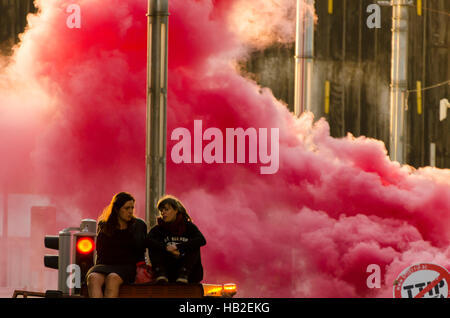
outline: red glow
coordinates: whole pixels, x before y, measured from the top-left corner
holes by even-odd
[[[93,251],[95,246],[95,244],[92,238],[88,237],[84,237],[84,238],[79,239],[77,243],[77,251],[83,254],[87,254]]]

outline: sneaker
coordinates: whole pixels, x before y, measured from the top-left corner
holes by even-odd
[[[155,280],[155,282],[158,284],[164,284],[168,283],[168,278],[166,276],[162,275],[158,276]]]
[[[188,272],[186,268],[183,267],[180,269],[179,276],[176,281],[176,283],[184,284],[188,284]]]
[[[188,277],[186,276],[181,276],[177,278],[176,283],[184,284],[188,284]]]
[[[155,268],[154,273],[154,277],[156,277],[155,282],[158,284],[164,284],[168,283],[168,279],[165,274],[163,270],[160,268]]]

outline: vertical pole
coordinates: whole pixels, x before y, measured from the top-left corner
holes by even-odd
[[[420,81],[416,81],[417,99],[417,111],[418,115],[422,115],[422,91],[421,86],[422,88],[422,82]]]
[[[296,40],[296,52],[295,58],[296,62],[294,112],[296,116],[300,116],[306,110],[311,111],[312,74],[314,53],[314,16],[313,12],[314,4],[314,0],[297,0],[297,17]],[[301,5],[306,3],[307,7]]]
[[[430,166],[432,167],[436,167],[436,143],[431,142],[430,145]]]
[[[325,81],[325,106],[324,111],[326,115],[328,115],[330,111],[330,81]]]
[[[147,112],[146,135],[146,220],[150,227],[155,226],[157,213],[156,208],[156,204],[159,198],[165,194],[166,178],[166,148],[167,86],[168,64],[168,0],[149,0],[148,10],[147,69]]]
[[[426,73],[427,69],[426,65],[427,61],[426,62],[427,50],[427,13],[423,17],[423,43],[422,47],[423,51],[422,56],[422,83],[425,88],[426,86]],[[421,166],[425,166],[425,154],[426,152],[425,145],[428,141],[429,133],[427,127],[426,121],[427,113],[426,109],[423,109],[422,124],[423,129],[424,133],[421,136]],[[422,104],[424,108],[426,104],[426,94],[427,93],[423,92],[422,99]]]
[[[59,243],[58,254],[58,289],[64,294],[69,295],[71,292],[70,288],[68,287],[67,280],[68,277],[67,268],[72,263],[71,254],[71,242],[72,236],[70,230],[64,230],[59,232],[59,238],[58,245]]]
[[[8,192],[5,190],[3,193],[3,235],[2,235],[5,240],[8,238]]]
[[[347,0],[343,0],[343,21],[342,26],[343,24],[342,31],[342,71],[344,71],[346,66],[345,64],[346,62],[346,54],[347,24],[346,16],[347,6]],[[342,137],[346,135],[345,113],[346,111],[346,88],[345,79],[341,80],[342,85],[342,89],[341,102],[342,106],[341,113],[341,125],[342,123],[341,135]]]
[[[405,115],[406,107],[405,103],[406,99],[405,93],[407,89],[408,43],[408,7],[407,0],[392,0],[393,9],[392,24],[392,52],[391,75],[390,110],[390,160],[397,161],[402,164],[406,161],[405,151],[406,137],[405,133],[406,129]]]
[[[294,112],[296,116],[300,116],[304,111],[303,97],[304,93],[303,79],[304,67],[302,58],[304,54],[303,55],[304,29],[304,19],[302,13],[303,8],[301,5],[303,0],[297,0],[297,10],[296,39],[295,62],[295,87],[294,108]]]
[[[362,40],[363,34],[362,36],[363,24],[362,20],[363,18],[363,1],[360,1],[359,6],[359,24],[358,26],[359,30],[358,35],[358,69],[361,73],[362,71]],[[357,77],[361,80],[358,81],[357,89],[358,89],[357,93],[358,105],[356,119],[355,135],[360,137],[361,133],[361,111],[362,89],[362,85],[363,81],[361,77]]]
[[[9,254],[8,248],[9,244],[8,239],[8,193],[5,187],[3,194],[3,213],[2,234],[2,238],[3,256],[0,272],[1,278],[0,282],[0,286],[8,286],[8,271],[9,267],[8,262],[9,258],[8,252]]]
[[[308,9],[305,17],[306,21],[305,39],[304,46],[305,61],[306,69],[304,81],[306,85],[305,104],[307,111],[312,112],[312,84],[313,72],[314,50],[314,10],[315,0],[305,0],[308,5]],[[319,115],[315,113],[316,117]]]
[[[422,16],[422,0],[417,0],[417,14],[418,16]]]
[[[379,99],[376,99],[375,104],[374,110],[373,111],[373,115],[367,117],[372,118],[371,122],[369,119],[368,130],[370,136],[371,126],[372,125],[373,129],[372,132],[372,136],[376,138],[381,140],[382,138],[380,132],[379,125],[375,124],[378,122],[378,111],[380,103]],[[374,57],[373,61],[375,62],[375,70],[377,77],[379,73],[380,62],[379,64],[378,62],[378,49],[379,45],[378,44],[379,38],[378,34],[379,34],[378,28],[375,28],[374,35]],[[379,88],[379,80],[375,81],[375,92],[376,96],[378,96]],[[374,125],[371,124],[375,123]]]

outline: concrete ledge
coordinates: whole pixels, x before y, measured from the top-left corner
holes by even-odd
[[[202,298],[204,293],[202,284],[191,284],[185,285],[177,284],[157,285],[153,283],[149,283],[147,284],[138,284],[122,285],[119,294],[119,298]],[[82,286],[81,295],[88,298],[88,291],[86,286]]]

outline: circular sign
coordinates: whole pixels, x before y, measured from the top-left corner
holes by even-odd
[[[407,268],[399,275],[394,283],[393,292],[394,298],[450,298],[450,273],[444,268],[438,265],[426,263],[411,266]]]

